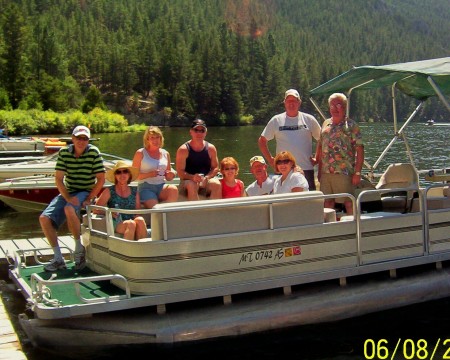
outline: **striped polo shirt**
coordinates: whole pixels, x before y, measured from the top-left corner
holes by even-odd
[[[74,145],[70,143],[67,147],[63,147],[59,152],[58,158],[55,169],[65,172],[65,177],[64,181],[66,187],[69,192],[86,191],[90,191],[94,186],[96,182],[96,174],[105,172],[105,169],[102,157],[98,148],[92,144],[88,144],[83,154],[77,158],[74,155]]]

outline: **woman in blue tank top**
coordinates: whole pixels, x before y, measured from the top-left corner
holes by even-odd
[[[116,163],[114,167],[106,172],[106,179],[110,182],[115,184],[104,189],[97,201],[95,205],[102,206],[106,206],[110,208],[125,209],[140,209],[140,201],[139,194],[136,187],[129,186],[130,182],[135,180],[139,173],[138,169],[121,160]],[[145,221],[142,216],[136,216],[132,214],[122,214],[116,213],[113,217],[114,228],[116,233],[123,234],[125,240],[138,240],[147,237],[147,230]]]

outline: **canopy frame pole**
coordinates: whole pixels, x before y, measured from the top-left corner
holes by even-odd
[[[440,99],[444,104],[449,112],[450,112],[450,105],[444,96],[439,88],[434,81],[431,76],[428,76],[427,79],[430,84],[433,88]]]
[[[391,90],[391,95],[393,111],[394,130],[394,133],[397,133],[397,120],[396,101],[396,97],[395,90],[396,82],[392,85]]]
[[[316,103],[312,97],[310,97],[310,100],[313,105],[319,113],[321,117],[322,117],[324,121],[327,120],[326,116],[324,114],[321,110],[317,103]]]
[[[398,132],[396,132],[393,138],[374,164],[372,169],[375,169],[379,164],[384,157],[385,155],[395,142],[401,136],[405,139],[403,135],[403,131],[405,128],[412,120],[423,106],[425,101],[421,101],[420,103],[413,112],[403,125]],[[412,156],[409,148],[407,145],[407,151],[410,153],[408,154],[412,162]],[[413,162],[412,165],[414,166]]]

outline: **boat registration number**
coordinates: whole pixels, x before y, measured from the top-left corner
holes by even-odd
[[[273,250],[263,250],[241,253],[239,264],[263,261],[278,261],[284,258],[301,255],[301,246],[293,246],[291,247],[281,248]]]

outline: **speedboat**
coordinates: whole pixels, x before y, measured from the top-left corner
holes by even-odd
[[[435,124],[435,121],[433,119],[429,119],[428,121],[427,119],[426,125],[430,126]]]
[[[36,139],[29,137],[11,137],[3,135],[0,139],[0,164],[7,163],[16,161],[20,161],[20,158],[25,156],[34,157],[39,156],[43,156],[45,151],[45,144],[42,140]]]
[[[50,275],[43,270],[46,259],[38,256],[37,250],[25,249],[16,252],[10,276],[27,300],[29,312],[19,315],[20,323],[32,344],[43,347],[89,347],[147,343],[170,344],[255,333],[308,324],[333,321],[450,296],[450,205],[449,174],[427,173],[427,180],[432,183],[425,188],[419,185],[417,168],[411,163],[390,164],[377,184],[360,191],[358,195],[342,194],[325,195],[319,191],[191,202],[160,203],[147,210],[126,210],[89,206],[83,219],[82,240],[86,248],[88,270],[75,272],[72,253],[67,261],[68,269]],[[369,82],[371,88],[391,85],[411,96],[420,91],[422,102],[435,94],[449,94],[450,58],[411,63],[355,68],[311,91],[314,96],[345,91],[349,98],[353,89],[360,90]],[[114,232],[112,215],[117,212],[141,214],[150,226],[148,237],[137,241],[126,240]],[[336,216],[335,210],[323,208],[325,199],[345,196],[353,202],[353,215]],[[364,202],[375,195],[380,199],[381,209],[370,212],[362,211]],[[394,130],[394,138],[401,136],[406,139],[402,128]]]
[[[49,176],[54,174],[57,156],[57,154],[53,154],[40,158],[27,160],[13,163],[3,164],[0,165],[0,182],[9,179],[26,177],[33,176]]]

